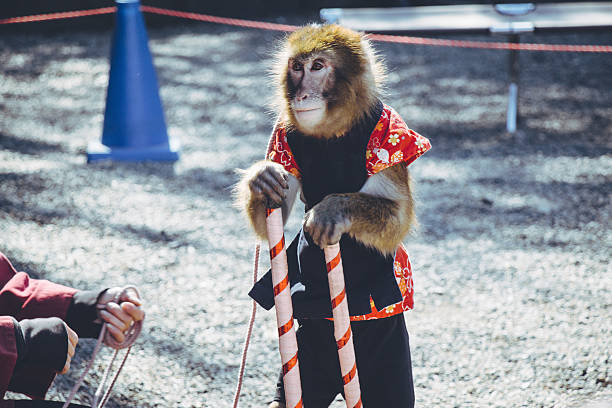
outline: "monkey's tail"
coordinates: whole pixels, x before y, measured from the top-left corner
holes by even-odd
[[[247,353],[250,342],[256,314],[257,305],[254,299],[252,302],[252,309],[247,332],[244,343],[240,368],[239,373],[237,386],[234,397],[233,408],[237,408],[238,404],[243,381],[246,362]],[[253,268],[253,280],[254,284],[257,282],[258,268],[260,253],[260,244],[256,244]]]

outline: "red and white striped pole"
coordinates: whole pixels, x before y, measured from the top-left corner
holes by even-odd
[[[332,313],[334,324],[334,334],[337,345],[344,390],[344,396],[347,408],[362,408],[361,394],[357,369],[348,305],[346,296],[344,276],[340,252],[340,247],[338,243],[325,248],[324,251],[328,274],[329,287],[332,306]]]
[[[286,404],[287,408],[303,407],[300,375],[299,371],[297,338],[294,328],[293,312],[288,275],[288,267],[284,236],[284,230],[281,208],[276,209],[267,209],[267,215],[266,220],[268,241],[270,250],[271,270],[279,338],[279,346],[281,357]]]

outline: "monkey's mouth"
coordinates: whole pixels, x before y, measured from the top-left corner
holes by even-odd
[[[314,120],[320,120],[324,113],[324,110],[320,107],[314,107],[310,108],[305,108],[295,109],[294,112],[299,121],[304,121],[311,122]]]
[[[295,109],[294,111],[299,114],[303,113],[316,111],[322,109],[321,107],[312,107],[314,108],[309,108]]]
[[[294,109],[295,117],[299,125],[307,128],[311,128],[318,125],[322,120],[326,110],[322,107],[302,107],[304,108]]]

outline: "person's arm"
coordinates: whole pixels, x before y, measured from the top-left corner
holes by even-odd
[[[7,390],[23,393],[34,398],[43,398],[52,381],[57,373],[63,373],[68,372],[78,339],[74,332],[68,328],[61,319],[54,317],[50,318],[26,319],[19,322],[11,316],[0,316],[0,401]]]
[[[17,342],[15,331],[15,320],[9,316],[0,316],[0,401],[8,389],[18,357]]]
[[[102,325],[98,318],[96,306],[100,297],[105,293],[107,289],[102,290],[82,291],[46,280],[32,279],[24,272],[17,272],[6,256],[0,252],[0,315],[9,315],[18,320],[53,317],[57,317],[61,319],[82,338],[94,338],[98,336]]]
[[[23,393],[33,398],[43,398],[57,373],[67,373],[79,337],[97,337],[103,324],[107,323],[111,335],[119,342],[123,341],[125,331],[136,321],[144,319],[144,312],[141,307],[141,302],[137,295],[131,292],[121,297],[116,304],[115,300],[122,289],[117,287],[108,289],[91,291],[81,291],[45,280],[31,279],[25,272],[17,272],[6,256],[0,252],[0,400],[7,390]]]
[[[25,272],[17,272],[5,255],[0,252],[0,396],[8,390],[23,393],[34,398],[43,398],[57,372],[66,372],[78,338],[63,321],[78,290],[44,280],[31,279]]]
[[[64,320],[77,290],[72,288],[51,282],[46,280],[32,279],[24,272],[17,272],[5,255],[0,252],[0,315],[6,315],[11,316],[18,320],[38,318],[57,317]]]

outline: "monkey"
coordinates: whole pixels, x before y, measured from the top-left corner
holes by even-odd
[[[235,189],[236,205],[244,211],[256,236],[266,240],[266,207],[281,207],[285,223],[299,194],[305,206],[302,228],[287,249],[294,315],[300,324],[297,333],[304,406],[309,407],[328,406],[342,390],[342,384],[331,318],[331,307],[322,248],[340,242],[345,274],[346,288],[364,405],[372,407],[387,406],[410,407],[414,405],[414,393],[408,336],[402,312],[413,308],[412,269],[402,241],[413,228],[416,221],[410,175],[407,166],[432,147],[429,140],[409,128],[395,110],[381,101],[385,70],[384,64],[365,35],[334,24],[323,25],[311,24],[298,29],[287,37],[275,58],[273,73],[276,91],[274,108],[278,114],[265,159],[242,171]],[[269,273],[254,286],[249,295],[267,310],[274,305]],[[268,407],[285,407],[281,372],[274,400]]]

